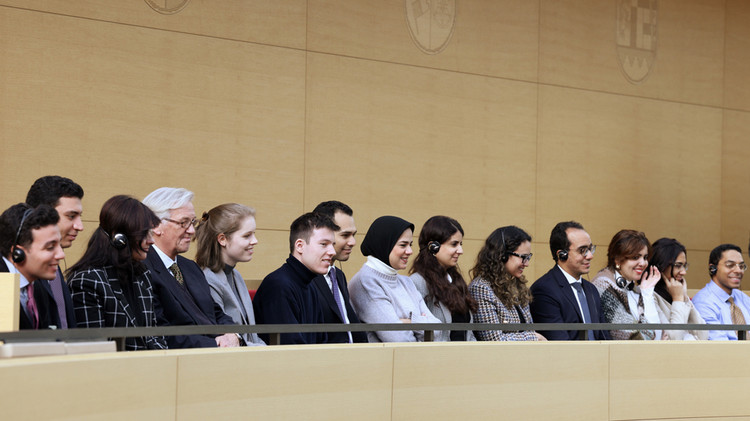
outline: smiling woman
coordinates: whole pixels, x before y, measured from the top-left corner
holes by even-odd
[[[398,270],[406,269],[411,252],[414,224],[394,216],[382,216],[372,223],[361,245],[361,252],[367,257],[367,261],[349,283],[351,303],[361,320],[366,323],[441,323],[431,312],[412,282],[408,277],[398,274]],[[424,340],[424,330],[412,331],[388,331],[368,332],[368,342],[415,342]],[[435,341],[443,340],[443,331],[435,331]]]

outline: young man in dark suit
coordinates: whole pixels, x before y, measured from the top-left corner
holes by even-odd
[[[158,325],[213,325],[218,324],[235,325],[234,321],[212,300],[209,286],[202,271],[196,263],[179,255],[189,250],[191,240],[195,234],[196,218],[194,207],[192,203],[193,193],[185,189],[162,187],[149,194],[143,201],[156,215],[162,221],[153,231],[153,243],[144,262],[150,271],[154,292],[154,308]],[[229,333],[222,335],[199,335],[167,336],[168,348],[221,347],[235,347],[241,345],[241,337],[235,333]]]
[[[23,202],[9,208],[0,215],[0,272],[19,273],[21,277],[20,290],[20,314],[19,325],[20,329],[36,329],[57,328],[61,324],[55,300],[49,288],[37,289],[35,285],[54,278],[60,261],[65,256],[61,246],[61,237],[58,225],[59,215],[53,207],[42,205],[33,209]]]
[[[345,273],[334,266],[335,261],[343,262],[348,260],[356,242],[355,236],[357,232],[353,216],[353,210],[347,205],[339,201],[327,201],[319,204],[312,212],[330,217],[340,229],[334,232],[335,238],[334,246],[335,254],[329,272],[314,278],[313,283],[322,307],[325,323],[337,323],[354,324],[361,322],[351,305]],[[344,343],[367,342],[367,335],[363,332],[328,332],[328,343]]]
[[[550,248],[553,258],[557,264],[530,287],[533,299],[530,305],[531,314],[535,323],[606,323],[603,315],[600,298],[596,287],[581,276],[590,272],[591,261],[596,248],[592,243],[589,235],[579,223],[572,221],[559,223],[553,228],[550,238]],[[548,340],[573,340],[580,339],[578,330],[570,331],[540,331]],[[588,330],[584,338],[588,340],[601,340],[610,339],[609,332],[601,330]]]
[[[58,224],[61,236],[61,247],[65,249],[70,247],[78,234],[84,229],[82,219],[82,198],[84,194],[82,187],[70,179],[59,176],[44,176],[34,182],[27,193],[26,202],[30,207],[36,207],[43,204],[55,208],[60,217]],[[60,322],[59,329],[76,328],[76,320],[70,291],[60,268],[58,268],[55,278],[44,282],[35,283],[35,291],[39,291],[45,287],[51,291],[57,305]]]

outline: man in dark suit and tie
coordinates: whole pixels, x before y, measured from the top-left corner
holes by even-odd
[[[196,217],[194,207],[192,203],[193,193],[185,189],[162,187],[149,194],[143,201],[162,221],[153,231],[153,243],[144,262],[150,271],[154,294],[154,309],[158,325],[213,325],[217,324],[236,325],[211,298],[209,286],[202,271],[196,263],[179,255],[189,250],[191,240],[195,234]],[[218,347],[234,347],[240,345],[241,337],[235,333],[229,333],[222,335],[201,335],[167,336],[168,348]]]
[[[350,324],[361,323],[350,302],[348,289],[345,274],[334,266],[335,261],[347,261],[356,243],[355,235],[357,231],[353,216],[353,210],[347,205],[339,201],[327,201],[319,204],[312,212],[325,215],[332,219],[339,228],[335,233],[335,241],[334,245],[335,253],[329,272],[323,275],[318,275],[313,281],[313,285],[317,293],[323,309],[325,323],[341,323]],[[328,332],[328,343],[344,343],[367,342],[367,335],[363,332]]]
[[[595,286],[581,276],[589,272],[595,249],[588,234],[579,223],[572,221],[559,223],[553,228],[550,238],[550,248],[553,258],[557,264],[548,272],[537,280],[530,288],[533,298],[530,307],[533,320],[537,323],[605,323],[599,295]],[[579,331],[540,331],[548,340],[579,340]],[[588,330],[586,334],[586,340],[601,340],[610,339],[609,332],[601,330]]]
[[[65,256],[61,246],[61,237],[58,225],[59,215],[55,209],[45,204],[33,209],[23,202],[9,208],[0,215],[0,272],[20,273],[20,314],[19,325],[20,329],[38,329],[55,328],[60,326],[60,319],[55,301],[49,288],[36,289],[35,284],[54,279],[60,261]]]
[[[36,207],[43,204],[55,208],[60,217],[58,224],[61,236],[61,247],[65,249],[69,248],[79,233],[84,229],[82,219],[82,198],[84,194],[82,187],[69,178],[58,176],[44,176],[34,182],[27,193],[26,202],[30,207]],[[59,267],[55,278],[44,282],[35,283],[35,291],[41,293],[43,289],[48,289],[54,298],[57,305],[60,322],[59,329],[76,328],[75,313],[69,288],[64,278],[62,271]]]

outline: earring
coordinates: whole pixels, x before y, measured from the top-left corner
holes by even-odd
[[[616,264],[616,269],[619,270],[620,269],[620,265],[618,264]]]

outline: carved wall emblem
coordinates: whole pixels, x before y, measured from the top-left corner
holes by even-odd
[[[146,3],[154,10],[160,13],[165,14],[174,14],[180,12],[188,4],[190,0],[145,0]]]
[[[453,32],[456,13],[456,0],[405,0],[407,25],[412,39],[417,47],[425,53],[430,54],[437,54],[444,50],[448,44]]]
[[[643,83],[649,75],[656,61],[658,33],[658,0],[615,0],[617,9],[616,26],[616,37],[617,53],[620,66],[625,76],[633,84]]]

